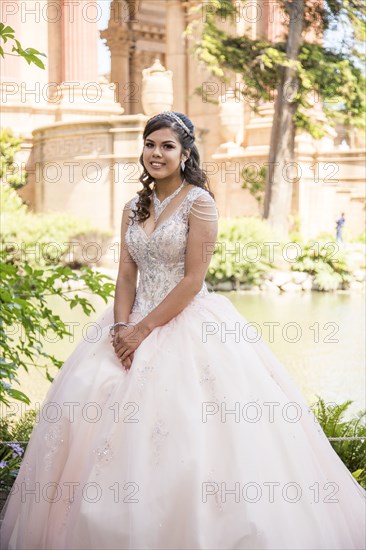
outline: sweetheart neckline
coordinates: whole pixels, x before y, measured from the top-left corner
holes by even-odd
[[[181,207],[184,203],[189,195],[193,190],[197,188],[202,189],[197,186],[195,186],[189,190],[179,205],[173,212],[169,217],[168,217],[149,234],[149,235],[145,232],[140,223],[137,223],[137,225],[140,230],[146,239],[147,240],[151,240],[151,239],[158,230],[162,227],[179,211]]]

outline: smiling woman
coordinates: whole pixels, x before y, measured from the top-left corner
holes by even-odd
[[[144,134],[142,189],[124,207],[121,226],[121,252],[114,305],[107,308],[100,318],[101,336],[97,342],[80,342],[59,372],[45,400],[11,495],[7,502],[2,529],[2,549],[72,550],[149,549],[188,549],[346,550],[364,548],[365,493],[335,453],[306,401],[289,374],[227,298],[208,291],[205,278],[216,241],[218,213],[204,172],[200,169],[192,122],[182,113],[165,112],[148,120]]]
[[[159,170],[163,167],[167,167],[166,175],[171,176],[176,168],[177,160],[180,161],[181,152],[181,148],[178,140],[174,140],[174,135],[172,131],[168,129],[164,129],[161,131],[152,133],[151,137],[147,138],[145,142],[143,156],[144,166],[148,165],[150,169],[150,173],[155,170]],[[156,144],[153,140],[156,134],[161,137]]]
[[[165,112],[157,115],[148,121],[143,134],[144,146],[140,161],[144,169],[140,179],[144,189],[138,192],[139,198],[136,207],[136,217],[139,222],[146,220],[150,217],[151,196],[161,200],[169,196],[184,182],[207,190],[209,195],[213,197],[208,185],[208,179],[206,174],[200,167],[199,153],[195,141],[194,128],[192,122],[182,113]],[[149,186],[154,183],[153,189]]]

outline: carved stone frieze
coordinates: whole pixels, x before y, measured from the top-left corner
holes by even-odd
[[[68,158],[73,159],[78,156],[89,156],[94,159],[96,155],[108,153],[108,138],[104,135],[92,135],[84,134],[82,135],[73,137],[69,136],[54,138],[49,137],[43,145],[42,152],[42,161],[47,162]]]

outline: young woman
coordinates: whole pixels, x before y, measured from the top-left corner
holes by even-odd
[[[144,132],[142,190],[124,206],[121,229],[121,252],[114,306],[107,309],[99,321],[102,335],[97,343],[80,342],[59,373],[46,398],[6,509],[2,530],[2,549],[76,549],[80,550],[145,549],[272,549],[280,550],[362,549],[365,543],[365,493],[335,453],[301,393],[269,349],[248,330],[248,324],[227,298],[208,291],[204,281],[217,236],[217,210],[204,173],[200,168],[193,123],[182,113],[166,112],[149,119]]]

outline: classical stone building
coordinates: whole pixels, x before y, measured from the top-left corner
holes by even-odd
[[[190,20],[203,18],[212,5],[208,0],[199,11],[192,13],[197,0],[111,0],[109,26],[100,33],[111,52],[111,74],[106,77],[98,75],[97,58],[98,21],[100,9],[96,0],[1,1],[1,20],[15,29],[17,37],[24,46],[32,46],[47,54],[45,72],[29,66],[21,59],[8,56],[1,63],[1,89],[2,126],[8,126],[23,137],[24,142],[19,161],[29,171],[28,183],[20,193],[36,211],[60,210],[91,218],[97,226],[118,230],[123,203],[138,190],[138,159],[142,144],[142,130],[147,117],[157,110],[171,109],[187,113],[195,123],[199,148],[215,194],[221,216],[259,215],[257,202],[242,186],[242,169],[249,166],[258,170],[267,160],[273,110],[273,103],[259,103],[260,114],[255,115],[241,93],[244,88],[239,75],[231,75],[231,83],[224,85],[210,75],[204,66],[195,59],[192,52],[192,39],[182,34]],[[356,235],[363,230],[365,199],[365,141],[358,132],[341,128],[329,129],[328,135],[318,142],[301,133],[296,137],[297,177],[294,183],[292,214],[298,216],[305,237],[334,231],[334,222],[342,210],[346,213],[348,228]],[[230,24],[233,32],[248,33],[253,37],[265,36],[275,40],[282,35],[284,18],[276,2],[255,0],[247,4],[239,1],[240,15],[236,23],[222,22],[223,27]],[[204,101],[195,89],[204,89],[210,101]],[[322,116],[320,102],[315,98],[314,109]]]

